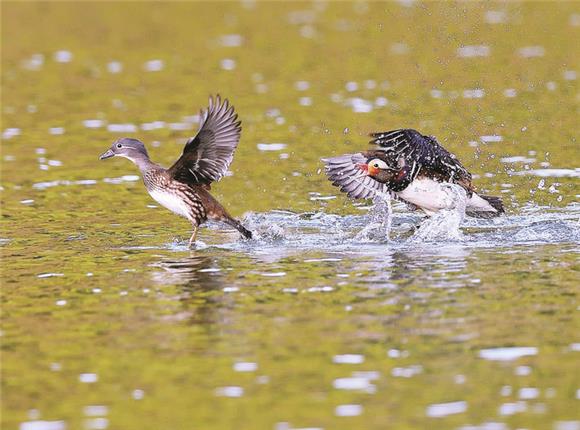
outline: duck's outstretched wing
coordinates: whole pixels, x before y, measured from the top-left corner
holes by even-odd
[[[322,159],[325,164],[325,171],[329,180],[343,192],[353,199],[363,199],[372,198],[379,194],[385,194],[390,192],[386,185],[379,182],[367,175],[357,165],[367,163],[367,156],[362,153],[356,153],[354,154],[347,154],[335,157]]]
[[[382,151],[390,158],[397,160],[402,156],[408,166],[416,164],[419,168],[414,170],[413,177],[408,178],[410,183],[418,175],[421,170],[428,170],[445,181],[457,183],[471,190],[471,175],[454,154],[451,153],[441,146],[434,137],[429,136],[425,136],[412,129],[400,129],[390,131],[370,134],[373,139],[370,143],[379,146]]]
[[[226,98],[222,101],[219,95],[214,98],[210,96],[208,109],[201,112],[200,128],[196,136],[188,140],[181,156],[168,170],[169,175],[178,181],[190,184],[208,185],[212,182],[217,181],[223,177],[232,161],[234,152],[239,142],[241,133],[241,122]]]

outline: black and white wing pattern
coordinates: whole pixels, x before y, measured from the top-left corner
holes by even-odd
[[[335,157],[322,159],[325,164],[325,171],[330,181],[342,191],[346,193],[351,199],[363,199],[372,198],[376,195],[390,193],[386,185],[379,182],[369,176],[356,165],[359,164],[367,164],[367,157],[362,153],[357,153],[353,154],[347,154]]]
[[[445,179],[446,181],[458,183],[466,187],[470,187],[471,181],[471,175],[454,154],[451,153],[441,146],[435,138],[430,136],[425,136],[412,129],[399,129],[390,131],[370,134],[373,139],[370,143],[378,145],[385,154],[395,160],[397,160],[402,156],[408,165],[416,165],[420,168],[414,169],[414,179],[421,170],[429,170]]]
[[[184,183],[208,185],[212,182],[217,181],[223,177],[232,161],[234,152],[239,142],[241,133],[241,122],[226,98],[222,101],[219,95],[215,99],[210,96],[208,109],[201,112],[200,128],[196,136],[188,140],[181,156],[168,170],[169,175],[174,179]]]

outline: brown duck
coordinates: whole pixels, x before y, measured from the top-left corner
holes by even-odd
[[[248,240],[253,236],[238,220],[231,217],[223,207],[209,192],[211,183],[220,180],[225,174],[232,161],[234,152],[239,143],[241,132],[241,122],[227,99],[221,100],[219,96],[209,99],[209,108],[201,113],[200,128],[196,136],[187,141],[181,156],[170,168],[166,169],[150,160],[144,144],[140,140],[129,138],[122,138],[115,141],[109,150],[100,156],[101,160],[116,156],[125,157],[137,165],[141,172],[146,189],[153,199],[173,212],[189,220],[194,228],[189,243],[190,247],[195,241],[198,227],[208,219],[221,221],[235,228]]]

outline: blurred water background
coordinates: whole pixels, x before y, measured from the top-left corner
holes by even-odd
[[[2,7],[2,146],[1,150],[2,256],[2,428],[26,430],[103,429],[486,429],[580,429],[580,405],[578,271],[580,154],[577,141],[580,8],[579,2],[287,2],[92,2],[3,2]],[[352,203],[327,183],[319,158],[366,148],[369,132],[408,127],[437,136],[471,171],[480,190],[503,197],[509,213],[498,220],[467,220],[450,234],[420,235],[423,216],[395,204],[390,240],[368,225],[378,217],[370,202]],[[133,166],[122,158],[99,163],[98,157],[118,136],[138,137],[145,142],[153,159],[168,167],[177,158],[186,139],[196,131],[199,110],[216,91],[233,102],[243,122],[242,139],[232,166],[232,175],[213,187],[215,197],[257,232],[258,239],[241,243],[236,232],[215,224],[201,230],[196,251],[186,249],[191,226],[150,200]]]

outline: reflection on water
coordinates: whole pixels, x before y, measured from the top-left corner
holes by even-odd
[[[173,259],[165,259],[151,266],[163,269],[151,273],[152,282],[161,286],[166,285],[178,285],[179,289],[176,296],[173,292],[171,298],[182,303],[183,311],[171,314],[163,317],[163,321],[186,321],[191,324],[197,324],[209,327],[213,324],[219,323],[221,307],[227,306],[227,296],[221,297],[210,294],[213,292],[224,291],[221,270],[211,258],[192,254],[189,258]]]
[[[2,83],[2,233],[2,428],[26,430],[98,429],[384,429],[578,429],[578,253],[580,213],[578,183],[576,34],[580,21],[576,3],[496,3],[346,2],[276,3],[243,1],[218,3],[165,3],[152,10],[148,3],[7,3],[3,8]],[[396,202],[350,202],[326,181],[320,158],[366,148],[369,132],[408,126],[437,136],[472,172],[481,191],[504,198],[508,215],[493,220],[463,219],[461,210],[428,219]],[[196,110],[216,91],[232,100],[245,127],[229,176],[212,187],[217,198],[256,233],[253,241],[240,241],[238,233],[213,223],[202,229],[195,250],[186,249],[191,225],[160,208],[147,196],[136,170],[124,163],[100,164],[96,160],[104,145],[123,135],[144,139],[153,159],[170,166],[200,122]]]

